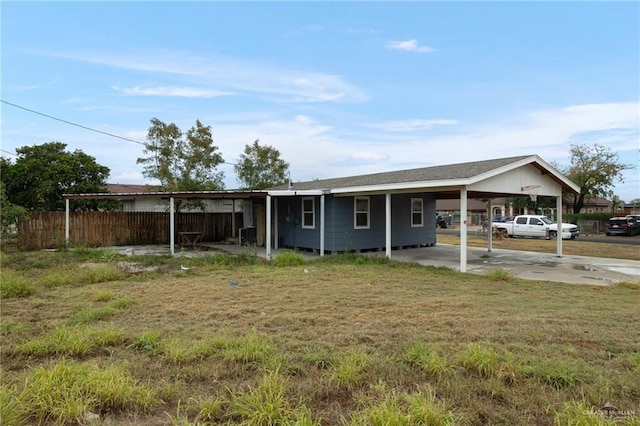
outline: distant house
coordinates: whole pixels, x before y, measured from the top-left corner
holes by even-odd
[[[613,210],[613,202],[604,198],[600,197],[587,197],[584,201],[583,206],[580,213],[611,213]]]

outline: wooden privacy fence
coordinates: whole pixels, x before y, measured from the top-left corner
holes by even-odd
[[[134,212],[91,211],[87,212],[70,212],[69,244],[91,247],[129,245],[169,244],[170,217],[169,213],[159,212]],[[31,250],[60,247],[65,241],[65,212],[34,212],[20,222],[18,228],[18,247],[22,250]],[[202,241],[207,242],[221,241],[232,236],[232,213],[177,213],[175,217],[175,232],[202,232]],[[242,225],[243,213],[236,213],[236,236]]]

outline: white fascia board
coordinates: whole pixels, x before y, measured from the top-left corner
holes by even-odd
[[[364,186],[347,187],[331,189],[331,194],[343,194],[366,193],[378,192],[382,193],[411,190],[417,190],[433,188],[454,187],[464,186],[470,183],[468,179],[454,179],[452,180],[429,181],[413,182],[399,183]]]
[[[296,196],[318,196],[329,193],[325,190],[273,190],[266,193],[271,196],[277,197]]]

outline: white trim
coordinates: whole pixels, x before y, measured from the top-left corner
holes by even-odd
[[[306,229],[315,229],[315,197],[301,197],[301,228]],[[305,224],[305,215],[310,213],[312,214],[312,224],[310,225]],[[312,202],[311,211],[305,210],[305,201],[310,201]]]
[[[268,195],[281,197],[288,196],[319,196],[329,192],[330,191],[324,190],[274,190],[266,192]]]
[[[354,229],[370,229],[371,218],[370,217],[371,205],[370,196],[354,196]],[[358,200],[367,200],[367,209],[366,213],[367,223],[365,226],[357,226],[357,219],[358,213],[362,214],[366,212],[362,211],[358,211],[357,208]]]
[[[412,228],[417,227],[424,227],[424,202],[423,198],[411,198],[410,205],[410,223]],[[418,212],[414,211],[413,206],[416,201],[420,201],[420,211]],[[419,213],[420,215],[420,223],[414,223],[414,214],[416,214]]]

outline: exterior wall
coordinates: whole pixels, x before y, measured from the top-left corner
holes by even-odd
[[[336,197],[327,195],[325,199],[325,251],[336,252],[348,250],[376,250],[385,248],[385,195],[370,195],[369,227],[365,229],[356,229],[354,225],[354,196]],[[398,247],[435,244],[436,237],[435,222],[435,198],[429,194],[400,194],[392,196],[392,248]],[[314,229],[302,228],[302,197],[283,197],[278,199],[278,247],[300,248],[318,250],[320,238],[320,196],[314,198]],[[411,227],[411,198],[421,198],[423,202],[423,225],[419,227]]]

